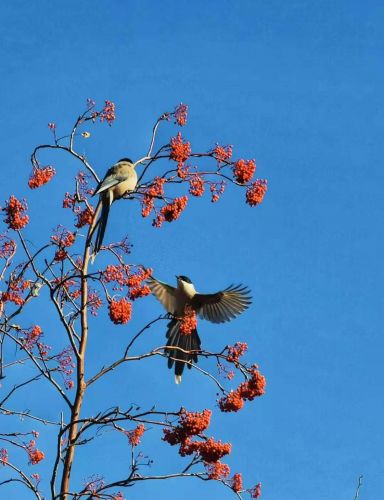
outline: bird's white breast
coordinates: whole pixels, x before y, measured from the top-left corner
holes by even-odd
[[[196,294],[196,290],[193,284],[182,281],[180,281],[179,284],[179,288],[185,296],[189,299],[194,298],[192,297]]]

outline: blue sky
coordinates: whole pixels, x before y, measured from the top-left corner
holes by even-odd
[[[247,361],[257,361],[268,382],[267,394],[236,415],[216,415],[211,427],[215,437],[235,443],[229,462],[234,471],[243,471],[246,484],[263,483],[263,499],[352,500],[358,476],[365,475],[360,500],[376,500],[384,494],[383,423],[383,229],[382,162],[384,7],[380,1],[244,1],[83,1],[51,2],[4,1],[0,7],[2,103],[1,140],[2,158],[2,201],[12,194],[28,197],[32,221],[25,234],[36,245],[58,221],[63,191],[69,190],[78,166],[59,154],[45,156],[59,172],[53,182],[38,192],[28,192],[29,156],[33,147],[50,139],[46,124],[53,121],[65,132],[90,96],[99,103],[108,98],[116,102],[118,119],[112,127],[99,126],[82,148],[100,175],[121,156],[141,157],[145,153],[152,124],[158,115],[182,101],[190,106],[189,123],[183,132],[200,151],[217,143],[234,145],[235,157],[256,158],[259,177],[269,179],[269,192],[262,206],[251,209],[243,203],[242,193],[231,192],[215,205],[195,199],[180,220],[156,231],[130,202],[114,206],[106,237],[111,241],[127,233],[134,245],[132,260],[152,266],[158,278],[171,282],[175,274],[187,274],[203,292],[215,291],[237,281],[248,284],[253,292],[254,306],[236,321],[221,327],[201,322],[200,331],[204,347],[212,350],[241,339],[250,345]],[[87,408],[107,407],[122,401],[177,409],[182,405],[195,410],[214,406],[215,390],[196,373],[188,373],[180,389],[160,358],[108,377],[100,391],[91,393]],[[104,316],[97,319],[90,347],[91,368],[102,365],[146,319],[160,314],[161,306],[151,298],[139,305],[131,325],[114,329]],[[127,498],[201,498],[230,499],[232,494],[213,482],[176,481],[140,484],[127,492]],[[73,479],[77,483],[92,473],[102,473],[108,478],[126,470],[123,458],[104,441],[79,450]],[[148,434],[141,450],[151,456],[161,471],[181,467],[175,451]],[[28,312],[48,329],[55,323],[42,306]],[[161,327],[145,338],[142,349],[160,345],[164,335]],[[42,404],[52,419],[58,417],[49,392]],[[33,406],[34,395],[26,391],[16,404]],[[176,131],[168,124],[158,138],[166,142]],[[41,446],[49,455],[50,435],[42,433]]]

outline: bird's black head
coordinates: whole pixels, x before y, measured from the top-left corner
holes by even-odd
[[[119,162],[117,163],[122,162],[128,162],[133,163],[133,161],[131,159],[127,158],[123,158],[117,161]]]
[[[179,279],[187,283],[192,284],[192,281],[190,280],[191,279],[183,275],[179,275],[178,277],[177,275],[177,279]]]

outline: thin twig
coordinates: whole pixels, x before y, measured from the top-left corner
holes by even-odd
[[[354,500],[358,500],[359,495],[361,486],[362,486],[363,479],[363,475],[360,475],[358,479],[358,482],[355,494]]]

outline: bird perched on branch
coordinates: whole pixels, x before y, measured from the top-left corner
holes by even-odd
[[[101,213],[97,223],[97,232],[94,247],[93,256],[95,257],[101,247],[108,219],[110,208],[113,201],[120,199],[127,193],[133,191],[136,187],[138,178],[135,169],[135,164],[128,158],[123,158],[108,169],[104,178],[98,185],[93,196],[99,194],[102,206]]]
[[[180,384],[185,364],[191,369],[192,362],[197,362],[201,342],[196,327],[196,313],[202,318],[215,323],[221,323],[230,321],[247,309],[251,303],[250,289],[242,285],[230,286],[224,290],[211,294],[204,294],[198,293],[188,276],[177,276],[177,288],[152,278],[148,279],[148,285],[151,291],[173,318],[168,324],[168,328],[166,336],[168,340],[165,351],[168,356],[168,367],[172,368],[175,363],[175,383]]]

